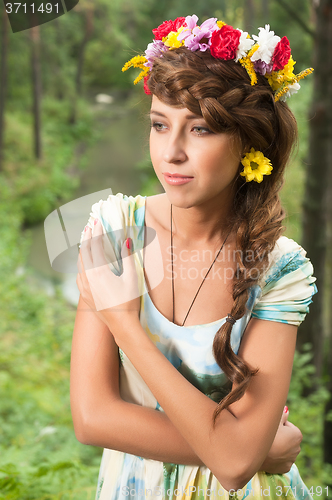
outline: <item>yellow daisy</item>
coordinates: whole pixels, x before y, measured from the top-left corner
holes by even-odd
[[[171,32],[165,37],[162,40],[166,46],[170,48],[170,50],[178,48],[182,46],[184,46],[184,40],[180,42],[177,38],[180,33],[186,28],[182,26],[176,31],[178,32]]]
[[[254,180],[259,183],[263,181],[263,175],[270,175],[273,168],[271,163],[269,159],[265,157],[261,151],[257,151],[253,148],[251,148],[251,151],[245,155],[241,162],[245,169],[239,174],[245,177],[247,182]]]

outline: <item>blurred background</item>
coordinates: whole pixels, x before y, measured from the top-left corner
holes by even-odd
[[[331,294],[332,180],[332,0],[180,0],[81,0],[73,10],[51,22],[13,34],[4,7],[1,2],[0,65],[0,366],[0,499],[79,499],[94,499],[102,449],[79,444],[74,435],[69,404],[69,370],[71,339],[78,296],[75,274],[62,274],[52,270],[45,246],[44,220],[53,210],[84,195],[108,188],[114,193],[152,195],[163,191],[153,171],[148,154],[149,125],[146,118],[150,100],[140,84],[132,86],[136,71],[121,72],[122,65],[134,55],[142,53],[153,38],[151,31],[165,20],[195,13],[201,22],[210,17],[217,17],[234,26],[258,35],[258,27],[269,23],[277,35],[289,37],[297,73],[309,66],[316,68],[314,74],[301,81],[302,90],[288,101],[298,121],[300,142],[288,168],[282,199],[287,212],[285,235],[303,245],[314,265],[319,294],[315,295],[310,314],[299,330],[292,382],[287,403],[290,410],[289,420],[299,427],[303,434],[302,450],[296,462],[306,483],[315,497],[332,497],[332,298]]]

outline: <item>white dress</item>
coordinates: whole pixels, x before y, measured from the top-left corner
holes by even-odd
[[[194,326],[179,326],[169,321],[154,305],[147,291],[142,269],[145,220],[145,197],[138,195],[134,197],[119,193],[93,205],[88,224],[92,228],[94,218],[99,217],[114,249],[114,266],[110,265],[115,274],[122,273],[121,248],[127,234],[132,238],[137,270],[141,269],[139,276],[142,294],[141,299],[140,322],[150,339],[183,376],[206,395],[218,403],[222,397],[222,387],[228,379],[215,361],[212,351],[212,344],[215,334],[224,322],[225,318],[206,324]],[[115,500],[125,498],[140,500],[147,498],[158,499],[228,499],[229,495],[206,466],[199,466],[165,463],[110,449],[104,449],[99,475],[96,500]],[[303,249],[295,241],[281,236],[270,256],[269,267],[260,284],[250,288],[246,314],[234,324],[231,335],[231,343],[234,353],[238,352],[243,333],[251,317],[297,325],[303,321],[314,294],[317,290],[312,266]],[[305,500],[312,498],[301,478],[295,463],[287,474],[272,474],[257,472],[245,487],[237,492],[238,499],[247,498],[258,500],[270,498],[277,500],[281,498]],[[125,401],[162,411],[161,407],[140,375],[120,348],[120,394]]]

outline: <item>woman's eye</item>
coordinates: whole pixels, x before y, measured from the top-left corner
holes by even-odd
[[[161,131],[163,130],[165,126],[162,123],[158,122],[153,122],[151,125],[151,127],[155,129],[157,131]]]
[[[196,133],[198,135],[205,135],[211,133],[210,129],[206,128],[208,127],[198,126],[196,126],[192,128]]]

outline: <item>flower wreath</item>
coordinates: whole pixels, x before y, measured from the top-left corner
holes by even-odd
[[[179,17],[173,21],[166,21],[152,31],[155,37],[152,43],[149,43],[144,55],[134,57],[125,64],[121,71],[125,71],[131,67],[136,67],[142,70],[138,77],[134,81],[135,85],[144,77],[144,89],[146,94],[151,94],[148,88],[147,81],[155,58],[162,57],[164,52],[184,46],[193,51],[209,51],[214,58],[225,60],[233,60],[241,64],[247,71],[250,77],[252,86],[257,83],[257,74],[264,75],[267,79],[274,92],[274,101],[284,101],[300,89],[299,81],[314,71],[311,67],[296,75],[293,71],[295,63],[291,55],[290,43],[285,35],[282,39],[270,30],[270,26],[260,27],[258,36],[249,34],[214,18],[207,19],[200,26],[196,25],[199,18],[195,15],[185,17]]]

